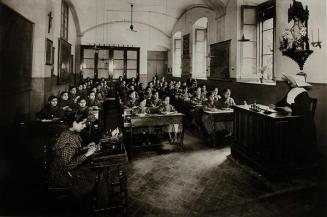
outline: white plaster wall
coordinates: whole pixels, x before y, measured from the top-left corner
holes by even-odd
[[[140,47],[140,74],[147,74],[147,51],[166,51],[171,49],[170,38],[161,32],[149,26],[138,23],[134,24],[134,28],[137,32],[130,31],[129,27],[129,23],[120,22],[118,23],[111,23],[103,25],[99,24],[97,28],[94,28],[85,33],[84,34],[81,39],[81,44],[86,45],[91,44],[112,45]]]
[[[301,0],[304,7],[307,5],[309,10],[309,20],[308,24],[309,32],[309,40],[311,44],[311,29],[315,30],[314,31],[314,40],[317,40],[317,32],[319,26],[320,36],[320,40],[322,40],[322,47],[321,49],[310,46],[311,50],[313,50],[313,54],[310,55],[304,65],[303,71],[307,74],[307,81],[314,83],[327,83],[327,76],[326,69],[327,65],[326,32],[326,24],[327,20],[326,11],[326,0]],[[285,56],[278,50],[279,44],[279,36],[281,36],[285,30],[285,28],[291,26],[288,23],[288,9],[293,0],[277,0],[276,4],[277,12],[276,16],[277,18],[276,28],[277,32],[276,51],[276,75],[280,78],[283,73],[292,74],[297,74],[300,70],[296,62],[289,58]]]

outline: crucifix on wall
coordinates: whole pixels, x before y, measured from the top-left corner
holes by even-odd
[[[48,32],[49,34],[51,29],[52,23],[52,19],[53,19],[51,10],[48,15],[48,19],[49,17],[48,22]]]

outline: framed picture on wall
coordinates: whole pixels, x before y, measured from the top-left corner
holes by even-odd
[[[52,47],[52,60],[51,73],[52,77],[54,74],[54,61],[55,51],[55,47]]]
[[[52,65],[53,63],[53,53],[52,51],[53,43],[50,39],[46,38],[46,65]]]
[[[63,39],[61,37],[59,40],[58,65],[58,84],[62,84],[67,83],[71,80],[73,74],[71,66],[71,44],[70,44]]]

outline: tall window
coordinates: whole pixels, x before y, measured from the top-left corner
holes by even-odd
[[[260,46],[259,53],[259,59],[260,73],[262,73],[263,79],[266,80],[273,80],[274,78],[273,68],[274,52],[274,18],[275,12],[274,5],[270,4],[266,5],[267,4],[260,6],[258,11],[259,27],[259,33],[260,41],[259,48]]]
[[[68,4],[64,1],[62,1],[61,14],[61,38],[66,39],[64,40],[68,41],[68,23],[69,13],[69,9]]]
[[[275,10],[274,1],[269,1],[257,6],[242,6],[242,32],[247,40],[248,39],[250,41],[242,42],[241,47],[241,70],[240,77],[241,81],[270,83],[274,81],[274,72],[273,68],[274,52],[274,24]]]
[[[182,42],[180,38],[178,39],[174,39],[174,51],[173,74],[174,77],[181,77],[181,42]]]
[[[206,72],[206,54],[207,44],[206,33],[206,29],[195,29],[195,53],[194,58],[195,56],[194,67],[194,76],[197,78],[202,78],[202,79],[207,77]]]

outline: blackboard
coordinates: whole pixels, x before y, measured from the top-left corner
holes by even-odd
[[[31,85],[32,63],[33,39],[33,23],[28,20],[10,8],[5,5],[0,3],[0,90],[2,93],[30,89]]]
[[[225,41],[213,44],[210,45],[210,52],[211,56],[210,61],[210,78],[224,80],[229,80],[230,78],[229,68],[229,64],[230,44],[231,40],[226,40],[228,41]]]

